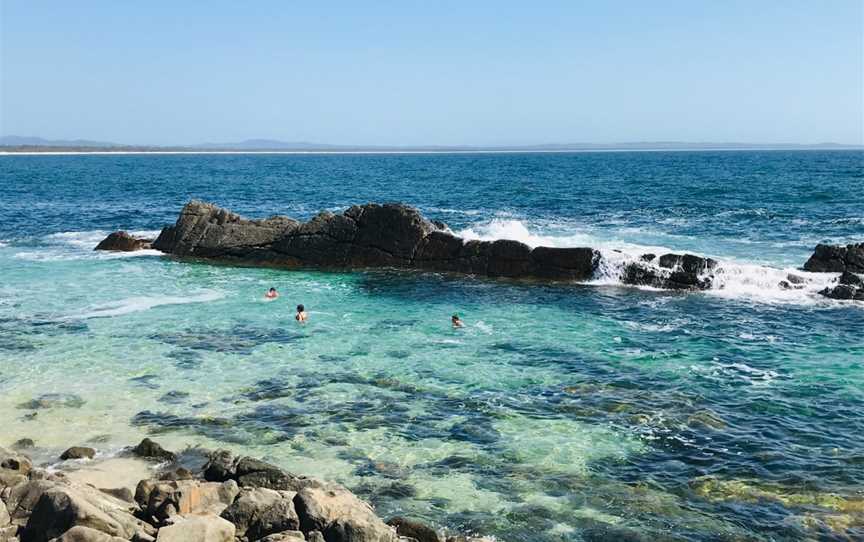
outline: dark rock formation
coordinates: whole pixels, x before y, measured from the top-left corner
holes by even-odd
[[[279,216],[261,220],[247,220],[211,204],[193,201],[184,207],[175,225],[165,228],[153,244],[153,248],[178,256],[206,258],[292,268],[350,269],[355,268],[399,268],[436,271],[446,271],[495,277],[536,278],[555,280],[585,280],[591,278],[599,254],[590,248],[531,248],[517,241],[465,241],[449,232],[444,225],[426,220],[416,209],[400,204],[371,204],[350,207],[342,215],[324,211],[305,223]]]
[[[710,273],[716,268],[717,264],[715,260],[688,254],[681,255],[675,254],[665,254],[657,258],[652,254],[644,254],[639,261],[630,263],[625,267],[622,280],[625,284],[651,286],[656,288],[685,290],[694,289],[704,290],[710,288],[712,284]],[[656,258],[656,264],[648,262],[654,262]]]
[[[75,459],[92,459],[95,455],[96,452],[94,448],[74,446],[69,448],[61,454],[60,459],[64,460]]]
[[[204,467],[204,478],[209,481],[219,481],[234,480],[242,487],[258,487],[283,491],[298,491],[306,487],[320,485],[317,481],[313,479],[293,474],[266,462],[249,457],[236,457],[230,452],[226,450],[217,450],[210,455],[207,463]]]
[[[110,234],[93,249],[96,250],[128,252],[151,248],[152,240],[148,239],[137,238],[124,231],[117,231]]]
[[[853,273],[846,271],[837,279],[837,285],[832,287],[828,287],[818,292],[823,296],[834,299],[864,301],[864,279]]]
[[[177,457],[175,453],[166,450],[157,443],[148,438],[144,438],[138,445],[131,450],[131,453],[139,457],[147,458],[162,461],[175,461]]]
[[[396,528],[396,532],[400,536],[416,539],[419,542],[443,542],[443,539],[435,530],[421,522],[401,517],[394,517],[387,521],[387,524]]]
[[[864,273],[864,243],[840,245],[832,245],[818,244],[813,254],[804,265],[804,270],[814,272],[841,272]]]

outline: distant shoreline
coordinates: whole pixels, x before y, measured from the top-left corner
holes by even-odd
[[[56,148],[41,150],[0,150],[0,156],[71,155],[411,155],[440,154],[550,154],[595,153],[650,152],[742,152],[765,151],[864,151],[864,147],[848,146],[773,146],[769,147],[694,147],[596,148],[550,149],[457,149],[353,149],[337,150],[333,149],[283,150],[246,150],[242,149],[226,150],[145,150],[141,149],[135,150],[120,149],[116,150],[103,149],[79,150]]]

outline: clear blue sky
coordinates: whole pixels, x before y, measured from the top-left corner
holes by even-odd
[[[864,0],[844,0],[528,1],[387,2],[87,1],[0,0],[0,133],[51,138],[82,138],[130,143],[174,144],[259,138],[349,144],[521,144],[561,142],[696,141],[864,143]]]

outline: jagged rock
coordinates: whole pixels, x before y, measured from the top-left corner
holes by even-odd
[[[56,538],[51,539],[51,542],[128,542],[128,539],[112,536],[95,529],[79,525],[72,528],[67,531],[60,536]]]
[[[174,255],[222,259],[288,267],[337,268],[371,268],[392,267],[516,278],[539,278],[555,280],[588,280],[596,267],[599,254],[590,248],[531,248],[517,241],[465,241],[453,235],[445,225],[427,220],[414,208],[400,204],[369,204],[351,207],[341,214],[322,212],[304,224],[284,217],[276,217],[261,221],[246,220],[215,205],[194,201],[185,206],[174,226],[166,227],[154,243],[155,248]]]
[[[22,454],[8,450],[4,448],[0,448],[0,469],[22,475],[26,475],[32,470],[32,462],[28,457]]]
[[[169,526],[159,529],[156,542],[234,542],[235,529],[233,524],[217,516],[192,516],[183,519]]]
[[[144,438],[140,443],[131,450],[133,454],[139,457],[154,459],[161,461],[176,461],[177,457],[175,453],[165,450],[162,446],[148,438]]]
[[[715,260],[688,254],[681,255],[673,254],[664,254],[657,259],[656,265],[643,261],[629,263],[625,268],[621,281],[626,284],[650,286],[665,289],[704,290],[710,288],[712,283],[710,276],[706,276],[718,265]]]
[[[109,235],[96,246],[94,250],[130,252],[145,249],[149,249],[153,240],[147,239],[137,238],[124,231],[115,231]]]
[[[397,538],[396,531],[375,515],[370,505],[360,500],[348,490],[340,486],[333,485],[325,487],[308,487],[297,493],[293,502],[300,520],[300,527],[303,532],[320,531],[327,542],[395,542]]]
[[[78,459],[91,459],[95,456],[96,450],[92,448],[86,447],[73,446],[69,448],[61,454],[60,458],[61,460]]]
[[[832,245],[820,244],[815,248],[814,252],[804,265],[804,270],[814,272],[842,272],[846,271],[854,273],[864,273],[864,243],[840,245]]]
[[[299,529],[299,519],[294,507],[293,500],[296,494],[290,491],[279,491],[263,488],[244,488],[231,505],[222,512],[221,517],[231,522],[236,527],[236,536],[250,540],[257,540],[270,534]]]
[[[387,524],[396,528],[396,532],[399,536],[408,537],[415,539],[419,542],[443,542],[443,538],[433,529],[427,525],[421,522],[401,517],[394,517],[387,521]]]
[[[11,517],[9,513],[5,503],[0,499],[0,528],[7,526],[11,523]]]
[[[151,519],[156,523],[164,523],[175,515],[202,514],[220,515],[226,507],[232,503],[239,492],[237,484],[232,480],[221,482],[203,482],[195,480],[169,481],[141,480],[136,488],[135,499],[141,509],[143,517]]]
[[[19,527],[16,525],[11,525],[4,527],[0,527],[0,542],[20,542],[19,533]]]
[[[236,477],[236,464],[238,460],[230,450],[220,449],[210,454],[208,461],[204,467],[204,478],[208,481],[222,482]]]
[[[848,271],[844,271],[837,280],[837,285],[832,287],[826,287],[818,293],[829,298],[841,300],[849,300],[864,301],[864,279]]]

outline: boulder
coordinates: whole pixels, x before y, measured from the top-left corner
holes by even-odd
[[[95,529],[79,525],[71,528],[58,537],[51,539],[51,542],[128,542],[128,539],[112,536]]]
[[[234,542],[235,534],[234,525],[220,517],[207,515],[209,516],[193,516],[182,519],[169,526],[159,529],[156,542]]]
[[[137,486],[135,494],[135,500],[140,507],[142,515],[149,521],[159,524],[163,524],[175,515],[204,514],[220,515],[226,507],[232,503],[239,492],[237,484],[232,480],[221,482],[203,482],[196,480],[164,481],[152,480],[142,480]]]
[[[711,272],[716,268],[717,264],[715,260],[689,254],[680,255],[676,254],[664,254],[659,257],[656,262],[648,262],[643,259],[629,263],[625,266],[622,278],[623,284],[641,285],[664,289],[685,290],[705,290],[710,288],[712,284]]]
[[[398,539],[395,530],[376,516],[370,505],[362,501],[345,488],[335,485],[325,487],[307,487],[298,492],[294,499],[294,505],[300,520],[300,527],[303,532],[320,531],[327,542],[394,542]]]
[[[60,536],[73,527],[82,526],[97,530],[112,536],[128,539],[140,531],[146,532],[152,529],[135,518],[129,511],[129,505],[86,486],[72,486],[55,482],[41,481],[42,486],[37,488],[38,497],[29,514],[24,529],[23,541],[42,542]],[[34,491],[27,494],[31,499],[35,496]]]
[[[167,461],[171,462],[176,461],[177,457],[175,453],[165,450],[162,446],[148,438],[144,438],[140,443],[131,450],[132,454],[137,455],[135,456],[162,461]]]
[[[69,448],[61,454],[60,458],[61,460],[80,459],[91,459],[95,456],[96,450],[92,448],[86,447],[74,446]]]
[[[401,517],[394,517],[387,521],[387,524],[396,528],[396,533],[400,536],[412,538],[417,540],[417,542],[444,542],[444,539],[433,529],[427,525],[421,522]]]
[[[222,482],[236,477],[236,464],[238,460],[230,450],[220,449],[211,453],[205,466],[203,474],[206,481],[213,481]]]
[[[4,448],[0,448],[0,474],[8,474],[13,473],[22,475],[26,475],[32,470],[32,462],[27,456]]]
[[[814,272],[842,272],[846,271],[854,273],[864,273],[864,243],[840,245],[834,245],[820,244],[816,246],[813,255],[804,263],[803,270]]]
[[[231,522],[236,527],[236,536],[253,541],[274,533],[299,529],[299,519],[294,507],[293,500],[296,493],[289,491],[278,491],[265,488],[244,488],[234,502],[222,512],[221,517]]]
[[[130,252],[145,249],[149,249],[153,240],[147,239],[137,238],[124,231],[116,231],[110,234],[97,245],[94,250]]]

